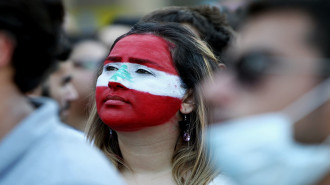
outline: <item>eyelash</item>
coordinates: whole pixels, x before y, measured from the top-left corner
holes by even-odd
[[[119,69],[113,66],[106,66],[105,69],[105,71],[116,71]]]
[[[147,70],[143,69],[137,69],[135,72],[139,74],[146,75],[151,75],[155,76],[153,73]],[[106,66],[105,69],[105,71],[116,71],[119,69],[117,67],[111,66]]]
[[[136,72],[136,73],[148,75],[153,75],[154,77],[154,74],[153,73],[148,71],[144,69],[138,69]]]

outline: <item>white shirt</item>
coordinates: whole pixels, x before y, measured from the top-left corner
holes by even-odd
[[[37,109],[10,132],[4,139],[0,141],[0,185],[111,185],[123,185],[123,182],[119,174],[102,153],[95,148],[93,148],[86,143],[82,135],[60,122],[58,115],[58,109],[57,105],[54,101],[43,98],[34,99],[32,104],[39,105]]]

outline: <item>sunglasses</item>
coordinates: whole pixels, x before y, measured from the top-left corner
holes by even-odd
[[[73,60],[73,63],[75,67],[88,70],[96,70],[98,67],[103,61],[104,60],[90,60],[84,59],[86,60]]]
[[[312,60],[316,62],[320,62],[317,69],[313,71],[303,65],[306,61],[311,59],[299,58],[293,58],[281,57],[275,56],[266,52],[260,51],[256,52],[250,52],[236,59],[232,57],[230,57],[234,59],[227,58],[228,62],[228,69],[233,72],[236,76],[238,81],[243,84],[250,85],[256,85],[267,75],[295,74],[304,74],[311,73],[314,75],[326,77],[330,75],[330,59],[313,59]],[[302,65],[297,65],[297,62],[294,63],[293,60],[297,60]]]

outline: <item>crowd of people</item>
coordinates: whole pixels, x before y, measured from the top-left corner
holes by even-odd
[[[74,38],[64,31],[63,24],[65,11],[62,0],[0,0],[0,185],[60,185],[64,184],[83,185],[234,185],[330,185],[330,35],[330,3],[326,0],[267,0],[242,2],[226,7],[228,2],[215,6],[167,7],[155,10],[128,24],[118,23],[100,30],[98,35]]]

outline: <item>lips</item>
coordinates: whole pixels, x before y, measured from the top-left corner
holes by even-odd
[[[120,101],[127,102],[125,99],[119,96],[113,95],[110,95],[106,96],[106,97],[104,101],[112,100],[116,100]]]
[[[107,95],[104,99],[103,101],[105,105],[123,105],[129,103],[126,99],[120,96],[114,95]]]

